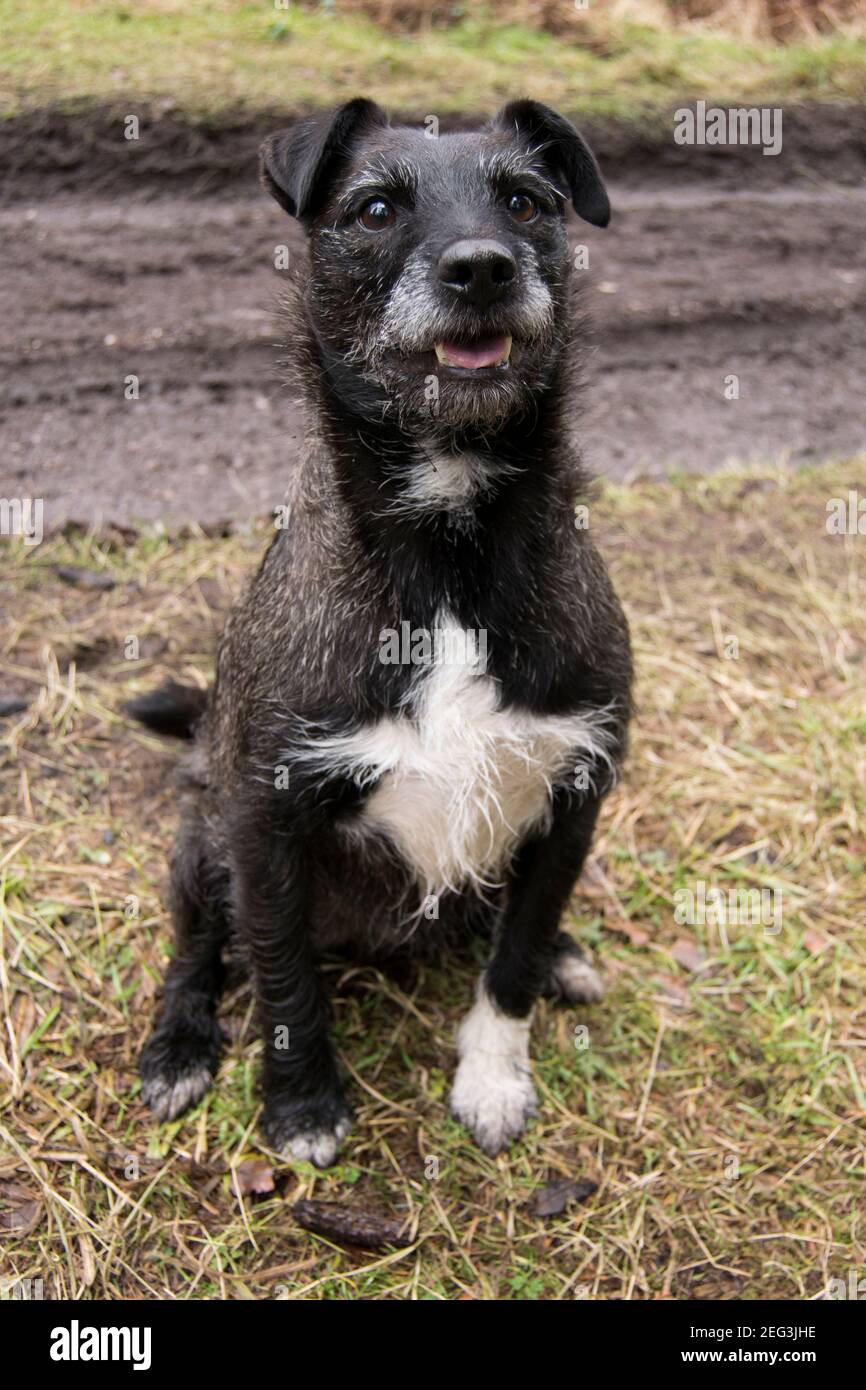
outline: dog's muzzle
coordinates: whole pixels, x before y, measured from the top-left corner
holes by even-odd
[[[397,355],[407,358],[427,353],[433,363],[468,374],[478,372],[486,377],[492,368],[508,368],[512,361],[512,348],[541,348],[554,334],[554,306],[552,296],[529,253],[516,255],[495,240],[477,239],[453,242],[435,262],[419,251],[409,258],[390,296],[371,340],[364,344],[359,355],[370,363]]]

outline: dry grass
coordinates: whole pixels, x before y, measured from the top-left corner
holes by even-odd
[[[9,624],[0,667],[0,693],[26,692],[30,709],[5,721],[3,844],[0,865],[3,1005],[0,1198],[5,1278],[42,1278],[46,1296],[131,1298],[810,1298],[864,1264],[866,887],[864,843],[866,538],[827,535],[824,504],[863,479],[862,463],[799,474],[770,470],[608,490],[591,510],[632,621],[639,666],[639,718],[627,775],[608,805],[594,860],[574,900],[574,914],[609,983],[607,999],[590,1010],[538,1009],[534,1044],[542,1117],[510,1154],[490,1161],[473,1148],[446,1110],[455,1023],[471,997],[472,961],[388,976],[334,965],[337,1037],[359,1112],[340,1166],[323,1176],[304,1164],[276,1166],[276,1191],[258,1198],[232,1195],[231,1171],[257,1154],[256,1036],[247,986],[237,983],[222,1010],[230,1040],[216,1089],[181,1122],[156,1127],[137,1100],[136,1055],[145,1035],[170,937],[159,895],[175,806],[168,775],[174,752],[123,722],[120,701],[168,671],[207,678],[219,613],[260,551],[263,529],[217,539],[65,535],[29,551],[4,545],[1,599]],[[289,1203],[305,1194],[408,1217],[411,1245],[374,1254],[343,1250],[297,1228]],[[702,881],[711,886],[778,890],[782,930],[676,923],[676,892]],[[558,1174],[595,1179],[599,1191],[559,1216],[539,1219],[528,1205],[536,1188]],[[58,562],[107,571],[116,585],[104,593],[68,587],[51,568]],[[140,661],[123,657],[127,636],[140,638]]]
[[[343,13],[364,14],[392,31],[450,27],[460,22],[472,9],[484,9],[500,23],[540,30],[600,49],[622,32],[624,26],[639,24],[660,31],[695,29],[699,25],[739,39],[770,39],[783,42],[829,33],[842,27],[863,28],[864,0],[604,0],[604,4],[586,3],[583,8],[572,0],[493,0],[485,6],[474,6],[454,0],[337,0],[337,8]],[[301,0],[303,9],[321,10],[321,0]]]

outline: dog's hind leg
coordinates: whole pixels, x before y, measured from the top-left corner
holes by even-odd
[[[171,1120],[199,1100],[210,1086],[217,1069],[222,1038],[215,1015],[225,976],[221,950],[228,933],[226,910],[229,880],[226,871],[216,866],[202,826],[195,812],[182,821],[171,862],[171,901],[176,948],[165,978],[163,1003],[155,1028],[141,1055],[142,1097],[159,1120]]]
[[[558,931],[554,941],[554,952],[547,981],[542,992],[544,997],[563,1003],[590,1003],[599,1001],[604,996],[604,986],[600,976],[587,959],[578,943],[566,931]]]

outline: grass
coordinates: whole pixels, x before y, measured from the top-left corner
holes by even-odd
[[[0,1205],[7,1279],[42,1279],[46,1298],[490,1299],[811,1298],[866,1264],[866,1050],[866,807],[866,722],[863,711],[866,537],[827,535],[825,503],[863,479],[863,461],[797,473],[769,468],[606,490],[590,510],[632,623],[638,664],[639,715],[626,776],[608,803],[591,864],[574,897],[572,924],[595,953],[609,991],[592,1009],[538,1008],[532,1036],[542,1115],[519,1144],[495,1161],[480,1154],[447,1112],[455,1025],[470,1001],[476,961],[413,967],[392,978],[369,968],[329,966],[339,1046],[358,1113],[338,1167],[322,1175],[305,1164],[279,1164],[259,1146],[256,1039],[248,987],[236,982],[222,1010],[229,1041],[217,1086],[194,1111],[172,1125],[154,1125],[137,1099],[136,1055],[144,1039],[170,940],[160,894],[176,805],[168,774],[176,753],[119,716],[121,700],[169,673],[207,679],[221,613],[260,553],[266,525],[222,537],[67,533],[30,549],[4,542],[0,603],[10,619],[0,666],[0,692],[30,698],[29,710],[4,721],[0,982],[7,1019],[0,1055]],[[406,1249],[346,1250],[298,1228],[290,1206],[299,1195],[336,1200],[408,1219]],[[698,886],[778,891],[782,929],[678,923],[678,893]],[[597,1193],[555,1217],[535,1216],[532,1194],[558,1175],[595,1180]],[[258,1197],[234,1195],[231,1175],[250,1157],[273,1165],[275,1190]],[[115,580],[107,592],[69,587],[54,565],[83,565]],[[130,635],[140,639],[140,660],[125,659]]]
[[[402,112],[439,114],[484,109],[519,92],[589,115],[640,120],[664,111],[677,101],[705,95],[736,102],[860,101],[866,93],[866,41],[861,24],[781,44],[699,24],[671,25],[646,6],[591,7],[571,14],[562,35],[523,23],[496,22],[496,10],[470,6],[464,17],[446,27],[427,27],[422,34],[385,26],[357,11],[316,6],[277,8],[269,1],[218,0],[203,6],[180,0],[68,0],[60,6],[52,0],[0,0],[0,111],[8,115],[45,104],[157,102],[197,119],[214,119],[222,113],[271,107],[301,109],[344,100],[365,91]]]

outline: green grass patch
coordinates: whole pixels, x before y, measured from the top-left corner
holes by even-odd
[[[500,25],[481,10],[448,27],[409,33],[387,29],[360,14],[332,11],[229,0],[198,6],[182,0],[66,0],[32,0],[26,5],[4,0],[0,4],[0,108],[7,114],[46,104],[74,105],[83,102],[169,102],[187,116],[202,119],[241,109],[319,107],[364,92],[397,110],[419,114],[485,110],[517,94],[526,94],[575,112],[637,120],[670,107],[676,101],[705,95],[734,102],[860,101],[866,94],[866,40],[853,30],[784,44],[742,40],[710,28],[657,26],[587,12],[573,33],[560,37],[522,24]]]

